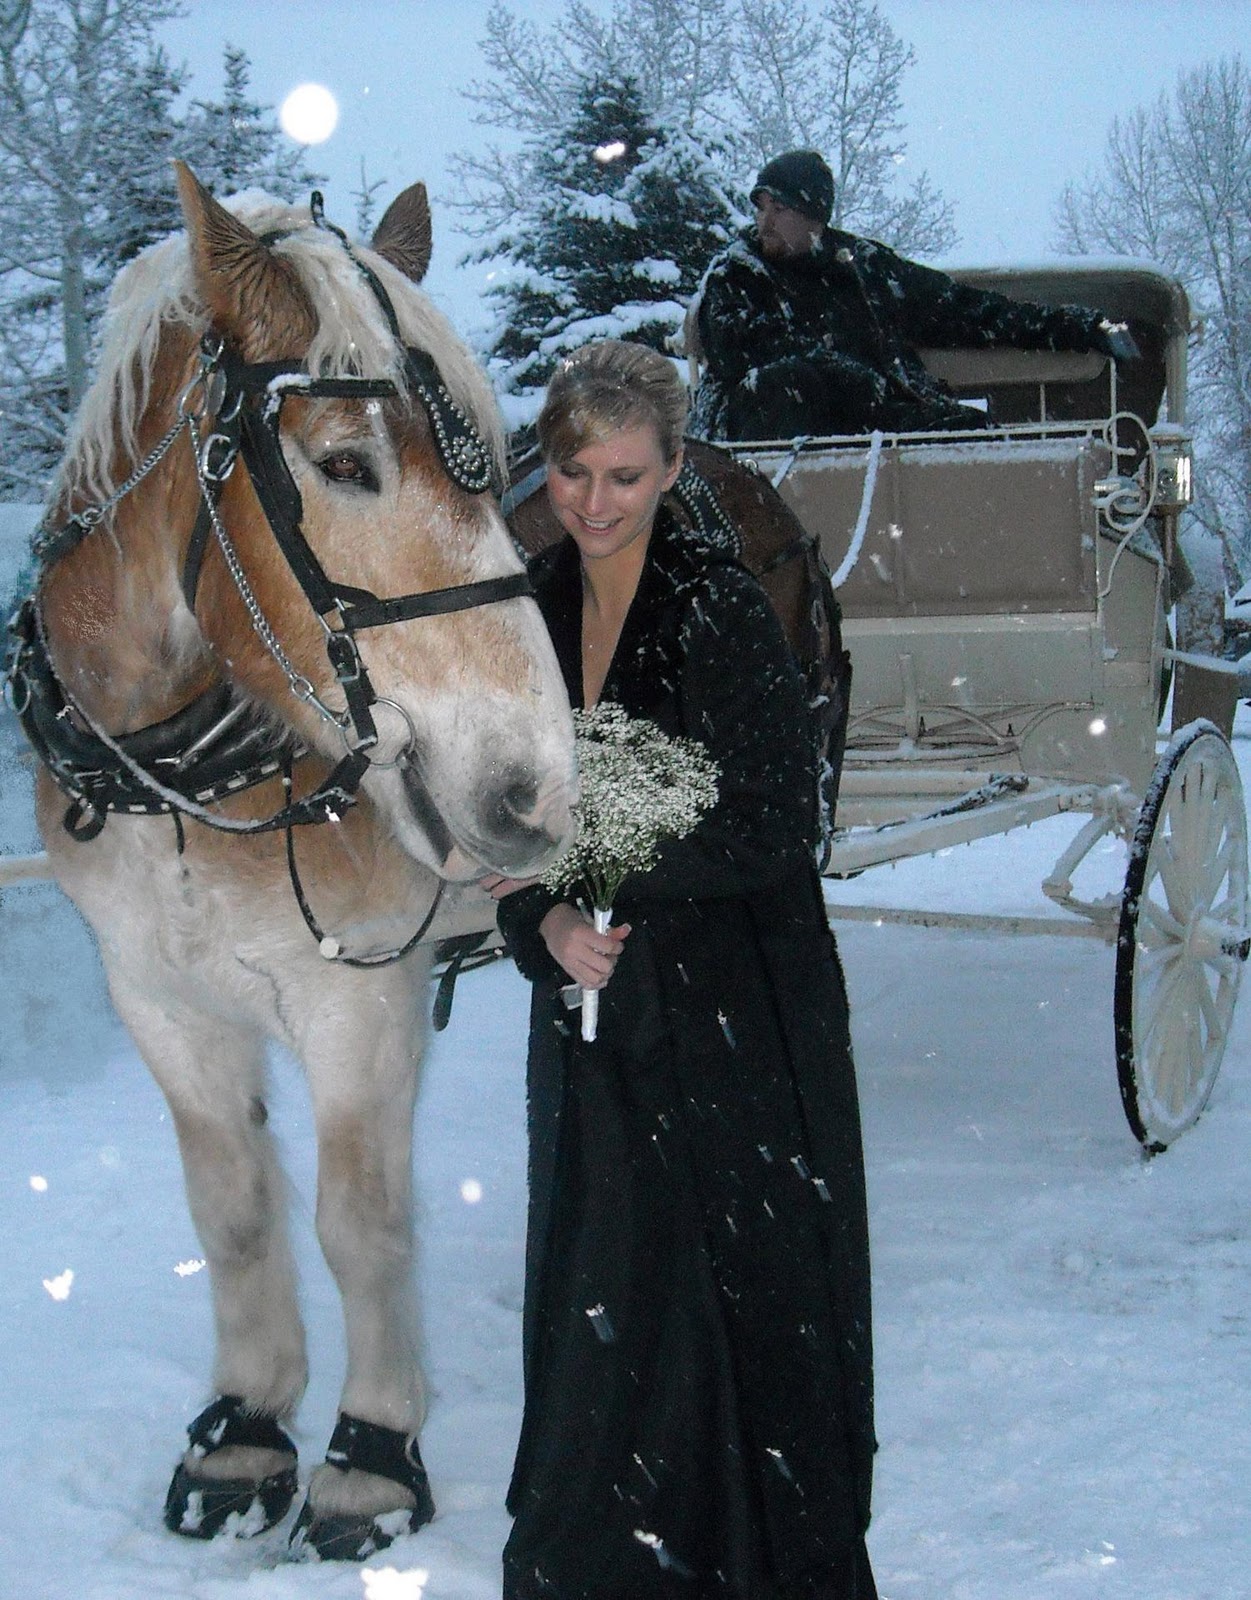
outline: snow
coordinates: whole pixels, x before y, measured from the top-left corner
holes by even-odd
[[[1111,1021],[1112,952],[1097,942],[836,923],[850,988],[870,1184],[880,1442],[871,1548],[883,1600],[1236,1600],[1246,1593],[1251,1500],[1245,1421],[1251,1372],[1251,1229],[1244,1190],[1251,1123],[1251,1009],[1244,1002],[1208,1112],[1166,1155],[1147,1161],[1126,1130],[1116,1090]],[[518,1427],[524,1173],[523,1068],[527,988],[508,964],[462,977],[450,1028],[432,1047],[418,1118],[417,1151],[431,1408],[422,1444],[440,1511],[435,1523],[358,1568],[285,1562],[286,1526],[246,1544],[185,1542],[162,1530],[160,1508],[185,1425],[209,1396],[210,1290],[184,1204],[173,1135],[160,1097],[110,1010],[90,940],[56,889],[31,884],[0,898],[0,1126],[4,1159],[0,1166],[0,1594],[43,1600],[478,1600],[498,1595],[504,1490]],[[829,886],[830,901],[1047,913],[1037,885],[1077,823],[1061,820]],[[313,1164],[309,1113],[297,1069],[275,1059],[272,1118],[287,1158],[314,1373],[296,1431],[304,1473],[320,1458],[333,1424],[343,1344],[337,1300],[312,1236]],[[29,789],[0,718],[0,849],[30,848]],[[1251,714],[1241,708],[1234,750],[1251,780]],[[1089,868],[1115,882],[1124,858],[1109,844]]]

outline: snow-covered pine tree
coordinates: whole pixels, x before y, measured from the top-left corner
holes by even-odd
[[[520,224],[534,180],[531,157],[557,140],[579,87],[597,77],[631,74],[640,86],[645,114],[716,149],[718,184],[733,210],[737,194],[747,222],[746,191],[763,161],[791,147],[821,149],[836,175],[836,223],[880,239],[909,255],[934,255],[950,249],[955,241],[951,206],[906,159],[901,88],[914,57],[874,0],[613,0],[612,8],[594,9],[583,0],[567,0],[563,14],[546,29],[495,0],[479,47],[489,73],[463,90],[477,122],[505,133],[507,145],[464,151],[451,161],[458,185],[444,202],[461,213],[464,232],[477,239]]]
[[[288,145],[269,108],[250,97],[251,64],[244,50],[226,45],[223,54],[224,91],[219,101],[195,100],[179,134],[180,149],[202,183],[219,198],[255,187],[288,201],[307,196],[308,189],[325,179],[305,166],[303,150]]]
[[[681,325],[685,306],[709,259],[729,238],[732,217],[713,179],[708,157],[693,139],[646,116],[638,86],[631,77],[603,77],[588,80],[578,91],[571,117],[556,137],[530,152],[535,191],[511,230],[490,242],[478,257],[496,264],[488,295],[499,311],[487,351],[498,382],[511,394],[532,394],[542,388],[560,356],[597,337],[629,338],[662,350]]]
[[[181,154],[219,194],[255,185],[295,200],[318,178],[304,168],[302,151],[285,148],[272,111],[248,97],[249,62],[241,51],[227,51],[225,92],[220,102],[197,102],[183,121],[175,108],[185,77],[152,42],[158,25],[182,10],[176,0],[99,0],[69,6],[62,0],[34,0],[0,11],[0,499],[42,500],[63,447],[66,428],[89,383],[94,338],[106,290],[119,266],[180,222],[168,157]]]
[[[132,90],[130,114],[125,124],[116,130],[119,160],[98,176],[100,221],[94,231],[101,287],[106,290],[118,270],[142,250],[182,225],[171,160],[182,153],[174,107],[187,82],[187,70],[173,65],[164,50],[158,46],[142,64]]]

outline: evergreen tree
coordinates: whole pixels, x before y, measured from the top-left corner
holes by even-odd
[[[157,48],[147,56],[133,88],[130,116],[117,132],[119,161],[98,177],[100,223],[95,232],[100,280],[105,291],[118,270],[148,246],[183,224],[171,165],[174,157],[182,153],[174,106],[188,79],[185,69],[173,66],[163,49]]]
[[[180,148],[201,182],[219,198],[257,187],[287,201],[294,201],[325,178],[305,167],[303,150],[287,146],[271,110],[250,97],[251,64],[245,52],[228,44],[224,50],[224,88],[220,101],[193,100],[190,113],[180,131]]]
[[[494,0],[480,46],[489,74],[464,90],[477,122],[529,140],[520,160],[513,148],[463,152],[451,162],[459,185],[445,201],[463,214],[465,231],[475,238],[517,225],[537,177],[533,155],[561,136],[569,106],[590,80],[631,75],[642,85],[645,114],[717,151],[718,185],[732,212],[763,161],[791,147],[822,150],[836,177],[836,223],[880,239],[910,255],[940,254],[956,243],[951,209],[923,172],[906,187],[902,87],[914,53],[895,33],[876,0],[619,0],[603,16],[583,0],[569,0],[557,21],[545,30]]]
[[[489,352],[499,382],[512,393],[531,393],[543,387],[559,356],[596,337],[632,338],[661,350],[681,325],[685,306],[710,256],[728,240],[732,219],[713,181],[708,157],[692,139],[645,115],[638,85],[630,78],[598,77],[578,92],[573,114],[557,136],[531,150],[535,194],[515,230],[496,238],[478,257],[498,263],[490,295],[499,308],[499,320]]]
[[[225,91],[220,102],[196,101],[184,121],[176,113],[187,75],[152,43],[155,28],[182,9],[177,0],[11,0],[0,13],[0,498],[42,499],[62,450],[66,429],[89,383],[95,335],[108,287],[120,266],[181,223],[169,158],[182,155],[220,195],[255,185],[294,201],[318,178],[304,168],[302,151],[285,147],[272,111],[248,95],[249,63],[242,51],[226,50]]]

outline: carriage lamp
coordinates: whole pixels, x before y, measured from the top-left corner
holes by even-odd
[[[1172,423],[1158,423],[1149,430],[1156,458],[1156,492],[1154,509],[1162,516],[1176,516],[1190,504],[1193,498],[1192,465],[1192,436],[1189,430]]]

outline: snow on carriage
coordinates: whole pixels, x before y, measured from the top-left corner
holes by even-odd
[[[1185,425],[1188,304],[1182,286],[1146,265],[1065,263],[1029,270],[970,270],[954,276],[1025,300],[1091,305],[1130,323],[1142,357],[1120,371],[1105,356],[1003,349],[924,351],[925,364],[968,404],[989,408],[998,426],[954,433],[736,443],[731,452],[770,483],[818,545],[833,577],[853,668],[844,767],[826,873],[834,878],[1070,812],[1088,818],[1042,885],[1045,895],[1081,920],[1046,919],[1046,929],[1115,940],[1114,1037],[1120,1092],[1131,1130],[1149,1151],[1161,1151],[1201,1114],[1220,1066],[1248,950],[1246,810],[1229,739],[1240,677],[1190,623],[1222,609],[1178,555],[1178,521],[1192,497],[1189,437]],[[1072,889],[1077,865],[1110,833],[1130,843],[1128,871],[1121,896],[1083,900]],[[1035,932],[1029,920],[859,907],[839,914]],[[1172,687],[1172,740],[1157,761],[1157,731]],[[1175,598],[1178,638],[1168,624]]]

